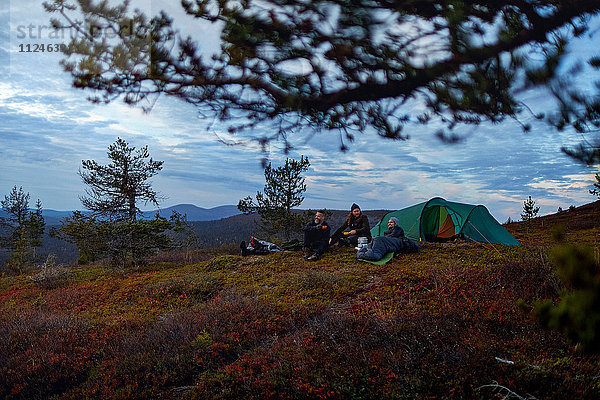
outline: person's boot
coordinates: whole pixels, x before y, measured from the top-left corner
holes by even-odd
[[[311,256],[311,253],[310,248],[306,247],[304,247],[303,250],[304,254],[304,258],[307,259]]]
[[[245,240],[240,243],[240,253],[243,257],[244,256],[248,255],[248,252]]]

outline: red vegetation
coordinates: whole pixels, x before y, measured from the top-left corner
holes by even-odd
[[[143,270],[116,272],[103,267],[71,267],[61,284],[45,285],[26,276],[0,278],[0,397],[8,399],[54,398],[59,399],[102,398],[121,399],[176,398],[199,399],[282,399],[505,398],[510,393],[538,398],[600,398],[600,357],[582,354],[559,333],[541,329],[526,306],[545,298],[558,300],[561,287],[549,258],[551,231],[558,223],[567,225],[566,241],[588,244],[599,254],[600,213],[596,204],[534,220],[528,228],[519,223],[508,226],[523,246],[486,246],[475,243],[425,243],[421,252],[397,257],[382,267],[357,261],[352,250],[334,248],[316,263],[305,262],[298,251],[244,258],[217,251],[162,255]]]

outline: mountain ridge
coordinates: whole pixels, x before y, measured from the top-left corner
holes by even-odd
[[[157,212],[160,216],[168,218],[173,211],[186,215],[188,221],[207,221],[218,220],[236,215],[241,214],[236,205],[223,205],[210,208],[204,208],[191,204],[182,203],[164,208],[159,208],[142,212],[142,219],[153,219]],[[56,225],[60,224],[61,220],[70,216],[76,210],[64,210],[42,209],[42,214],[47,225]],[[0,218],[8,216],[4,210],[0,210]],[[85,213],[88,211],[82,211]]]
[[[238,209],[236,205],[222,205],[209,208],[200,207],[190,203],[180,203],[172,206],[150,210],[142,211],[142,219],[153,219],[157,212],[161,217],[169,218],[174,211],[186,216],[187,221],[192,222],[216,221],[243,214]],[[90,211],[72,210],[59,210],[42,208],[42,213],[47,226],[55,225],[59,225],[63,219],[71,216],[74,211],[80,211],[86,214]],[[367,213],[371,213],[380,217],[390,210],[375,209],[373,210],[363,210]],[[341,215],[345,218],[349,210],[327,209],[336,216]],[[0,217],[7,217],[7,212],[0,208]],[[305,209],[294,209],[299,212],[304,212],[312,209],[311,208]]]

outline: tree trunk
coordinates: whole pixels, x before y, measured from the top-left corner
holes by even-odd
[[[135,195],[131,194],[130,193],[128,197],[129,203],[129,212],[128,210],[129,215],[129,219],[132,223],[136,221],[136,217],[137,211],[136,213],[135,199]]]

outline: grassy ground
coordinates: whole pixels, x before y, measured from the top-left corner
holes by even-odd
[[[520,298],[526,305],[548,297],[558,301],[561,287],[549,256],[553,243],[551,231],[558,225],[566,226],[566,242],[587,244],[599,259],[600,207],[598,203],[535,220],[529,225],[514,223],[507,227],[523,245],[519,246],[484,245],[477,243],[424,243],[421,252],[399,256],[382,267],[357,261],[352,249],[334,248],[316,263],[304,261],[299,251],[243,258],[226,249],[160,255],[142,270],[119,272],[100,266],[55,269],[34,275],[0,278],[0,398],[222,399],[352,399],[515,398],[600,398],[600,356],[582,354],[559,333],[539,328],[532,314],[516,306]]]

